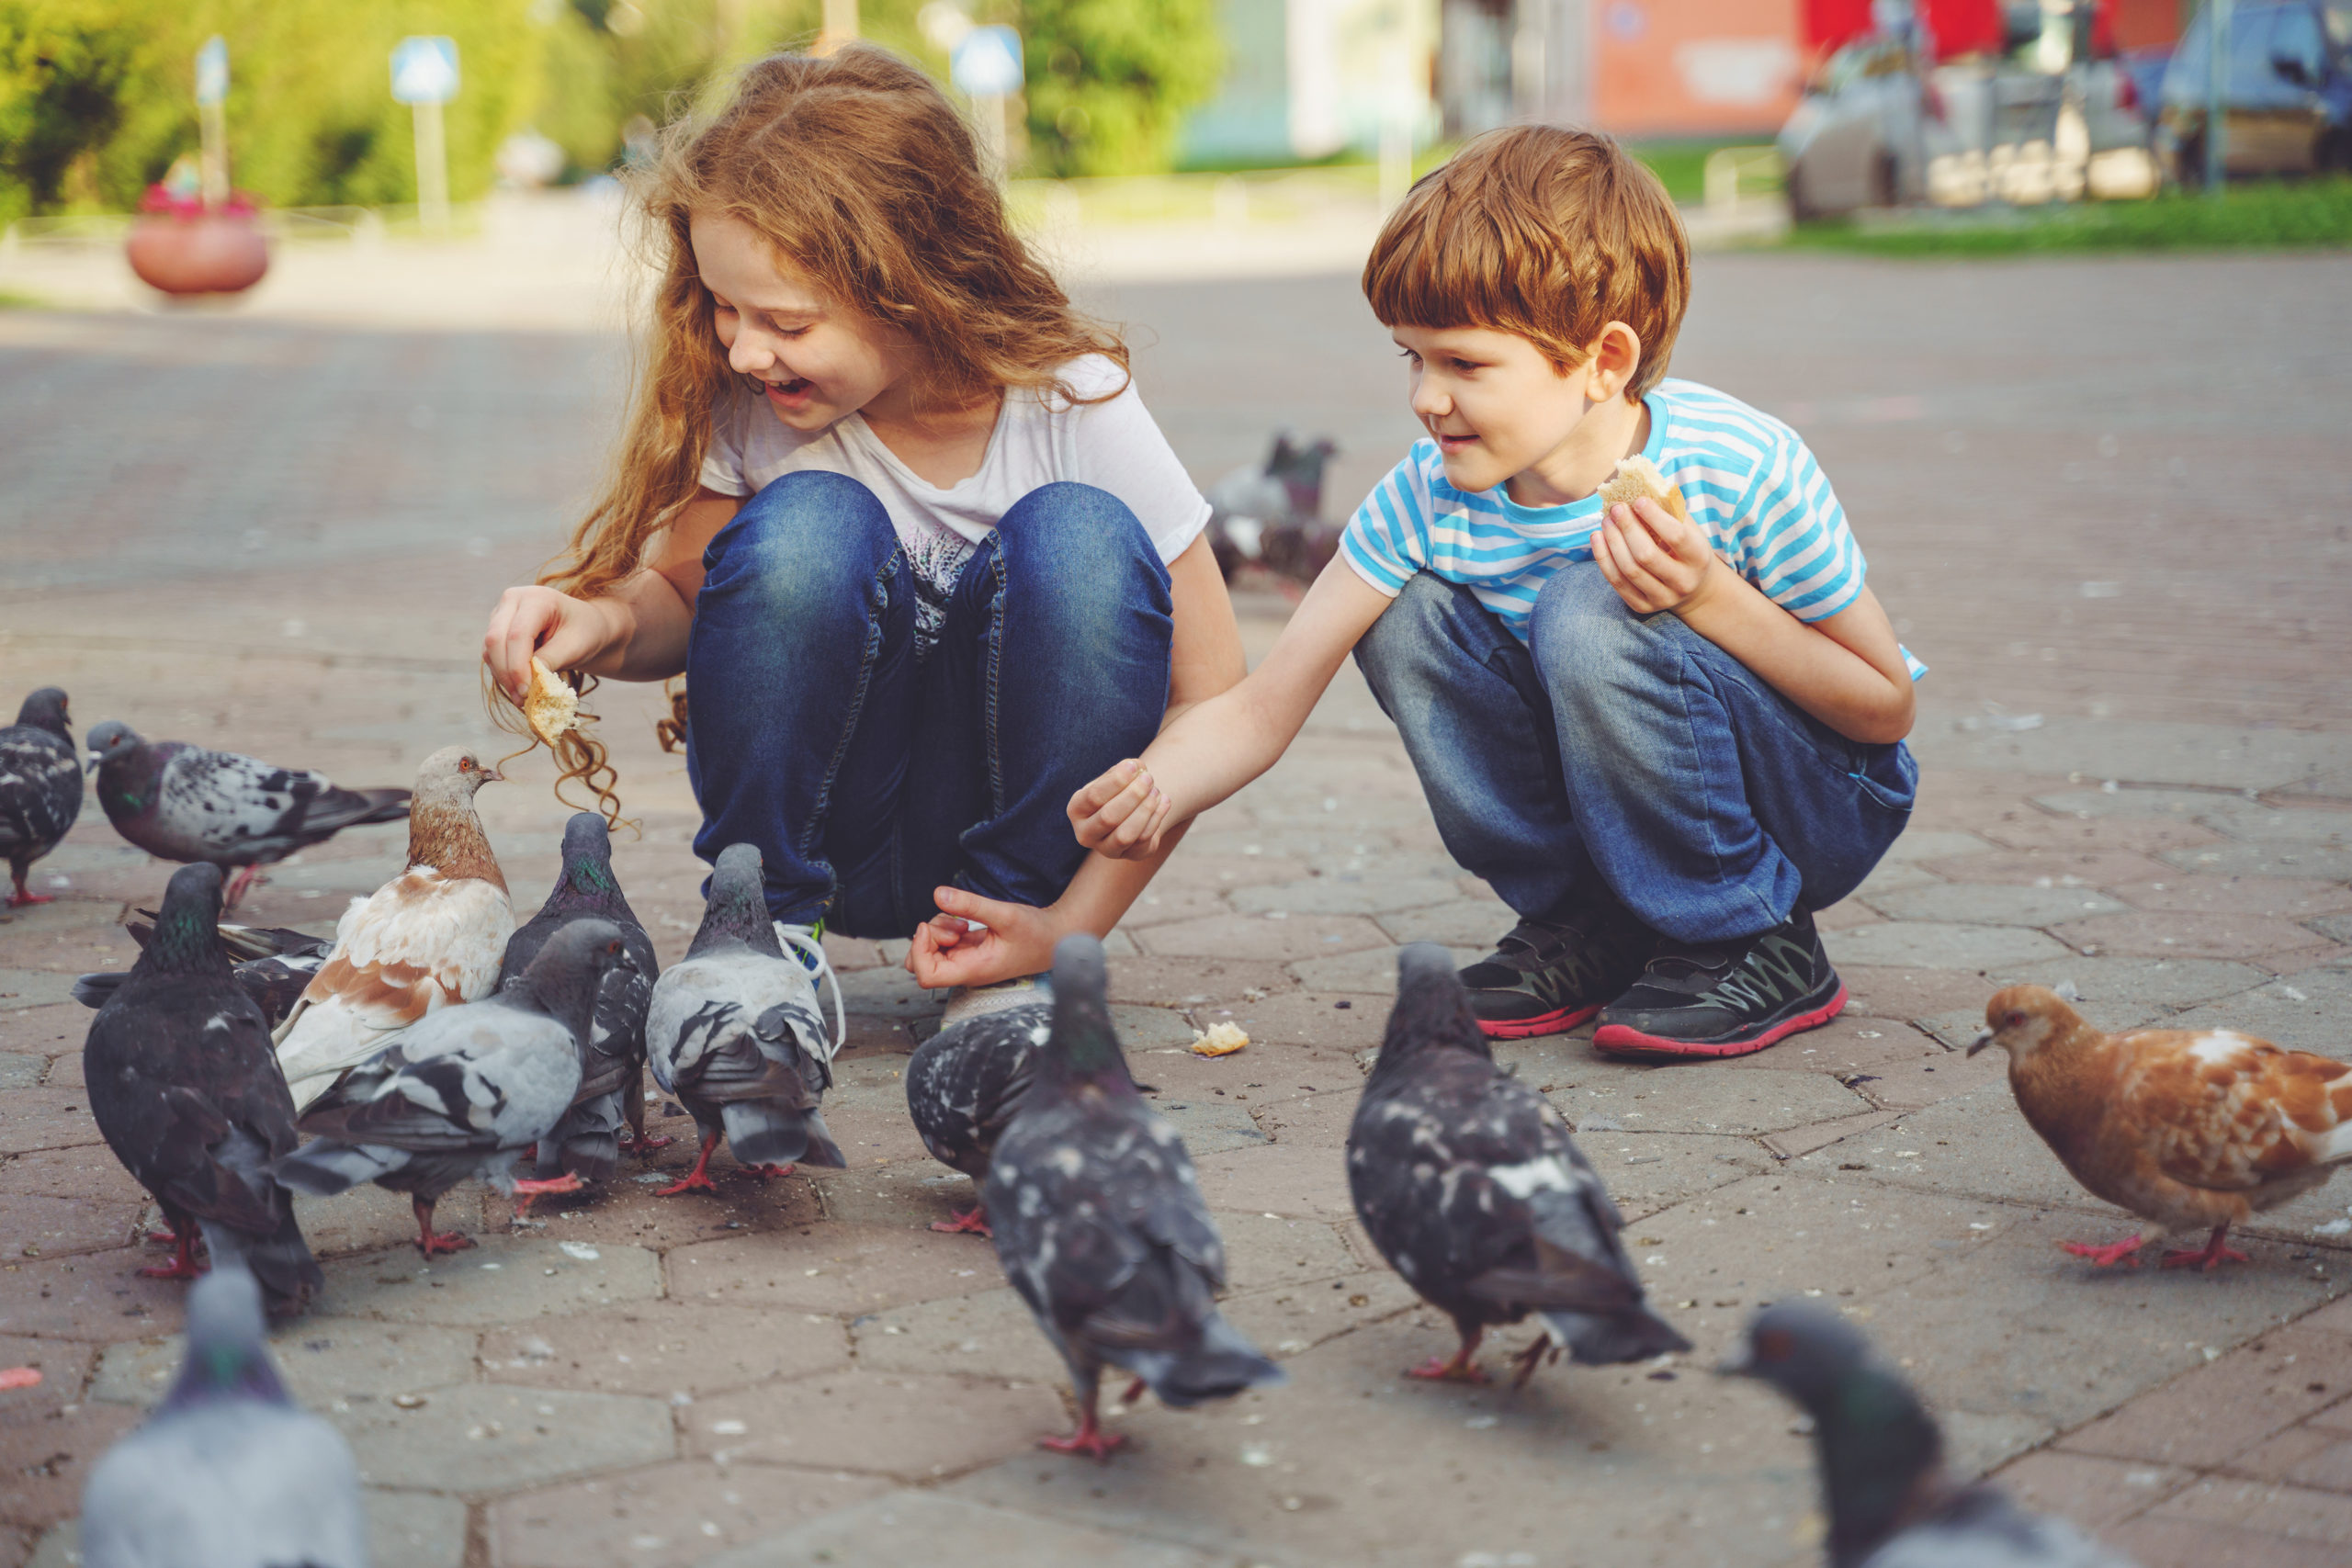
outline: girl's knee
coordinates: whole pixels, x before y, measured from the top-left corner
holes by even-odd
[[[752,597],[780,612],[796,605],[838,603],[844,591],[876,581],[898,543],[888,512],[867,488],[845,476],[818,469],[785,474],[748,500],[705,550],[705,596]]]
[[[1008,565],[1031,560],[1059,574],[1125,570],[1143,565],[1165,577],[1156,547],[1134,513],[1118,498],[1099,488],[1076,481],[1053,481],[1030,491],[1006,511],[996,527]]]

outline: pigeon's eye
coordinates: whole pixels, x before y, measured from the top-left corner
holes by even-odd
[[[2011,1010],[2005,1015],[2004,1027],[2010,1028],[2022,1027],[2026,1021],[2026,1015],[2022,1010]]]

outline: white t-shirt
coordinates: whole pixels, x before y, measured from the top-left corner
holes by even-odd
[[[788,472],[816,468],[858,480],[882,502],[908,555],[919,587],[918,635],[925,648],[935,640],[947,595],[969,554],[1018,500],[1048,482],[1075,480],[1106,491],[1132,510],[1165,562],[1171,562],[1200,535],[1211,510],[1150,416],[1131,381],[1109,401],[1074,404],[1048,393],[1009,389],[978,470],[952,487],[936,487],[916,475],[853,412],[815,434],[797,432],[779,422],[763,400],[741,387],[719,411],[699,482],[715,492],[748,497]],[[1108,357],[1090,355],[1067,366],[1063,377],[1080,396],[1093,396],[1121,383],[1125,373]]]

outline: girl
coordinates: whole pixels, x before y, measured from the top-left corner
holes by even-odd
[[[687,769],[705,818],[694,848],[707,861],[737,841],[761,849],[771,915],[786,925],[879,938],[914,931],[907,966],[924,987],[995,987],[958,1011],[1017,1001],[1068,931],[1109,932],[1159,865],[1091,856],[1072,840],[1064,804],[1082,784],[1146,746],[1170,716],[1236,683],[1245,665],[1230,605],[1203,532],[1209,510],[1135,393],[1119,338],[1083,321],[1012,232],[966,125],[927,76],[882,50],[854,46],[824,59],[782,54],[752,64],[715,117],[675,123],[632,182],[662,257],[653,339],[616,471],[574,536],[568,564],[539,585],[506,590],[488,626],[483,655],[502,693],[519,701],[534,652],[552,668],[641,682],[684,674]]]

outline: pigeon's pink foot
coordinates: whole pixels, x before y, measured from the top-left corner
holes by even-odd
[[[707,1174],[707,1167],[717,1145],[718,1134],[710,1134],[703,1137],[698,1159],[692,1170],[679,1181],[668,1187],[657,1190],[655,1195],[666,1197],[695,1190],[717,1190],[715,1184]]]
[[[54,895],[33,894],[19,887],[6,899],[6,907],[11,908],[44,904],[55,901]]]
[[[768,1163],[752,1166],[749,1169],[763,1180],[785,1178],[793,1174],[796,1168],[792,1163],[780,1164]]]
[[[416,1243],[424,1258],[428,1260],[439,1253],[454,1253],[472,1247],[475,1244],[472,1238],[458,1233],[435,1233],[432,1224],[435,1203],[421,1198],[413,1199],[413,1210],[418,1221],[420,1234]]]
[[[970,1212],[956,1214],[952,1220],[931,1223],[929,1228],[933,1231],[946,1234],[973,1234],[985,1237],[992,1237],[992,1232],[986,1222],[984,1206],[976,1205]]]
[[[1474,1334],[1464,1337],[1459,1349],[1452,1359],[1433,1357],[1423,1365],[1407,1370],[1403,1376],[1418,1380],[1484,1384],[1490,1380],[1476,1364],[1475,1356],[1483,1334]]]
[[[229,880],[223,894],[223,909],[232,908],[260,878],[258,867],[253,864],[238,867]]]
[[[619,1145],[622,1150],[638,1154],[641,1156],[670,1146],[676,1142],[674,1137],[664,1134],[623,1132],[619,1136]]]
[[[1523,1387],[1540,1368],[1548,1350],[1555,1359],[1558,1352],[1554,1347],[1549,1333],[1542,1334],[1523,1351],[1511,1359],[1515,1370],[1510,1386],[1515,1390]]]
[[[1137,1377],[1132,1381],[1128,1387],[1120,1397],[1119,1403],[1124,1405],[1133,1405],[1148,1390],[1148,1384],[1143,1378]]]
[[[0,1391],[9,1391],[38,1386],[42,1381],[42,1373],[39,1369],[28,1366],[0,1368]]]
[[[2063,1250],[2071,1255],[2086,1258],[2101,1269],[2109,1267],[2120,1261],[2136,1268],[2140,1260],[2135,1255],[2142,1245],[2142,1237],[2135,1235],[2105,1246],[2071,1242],[2061,1244]]]
[[[580,1190],[586,1183],[576,1172],[569,1172],[561,1178],[547,1179],[526,1179],[514,1181],[514,1190],[518,1200],[514,1213],[514,1221],[521,1222],[526,1218],[533,1201],[539,1195],[560,1195]]]
[[[2165,1253],[2159,1262],[2162,1268],[2199,1268],[2209,1272],[2224,1261],[2251,1263],[2247,1255],[2228,1247],[2223,1243],[2227,1226],[2218,1226],[2212,1232],[2205,1248],[2175,1249]]]
[[[176,1234],[171,1224],[164,1222],[145,1232],[143,1239],[148,1245],[162,1246],[175,1246],[177,1241]]]
[[[1039,1447],[1057,1453],[1082,1454],[1101,1461],[1107,1461],[1113,1452],[1126,1443],[1125,1436],[1104,1433],[1091,1411],[1076,1432],[1063,1437],[1046,1437],[1039,1439]]]
[[[137,1271],[141,1277],[170,1280],[193,1280],[200,1277],[204,1271],[195,1261],[197,1228],[192,1223],[173,1236],[174,1255],[169,1262],[143,1267]]]

